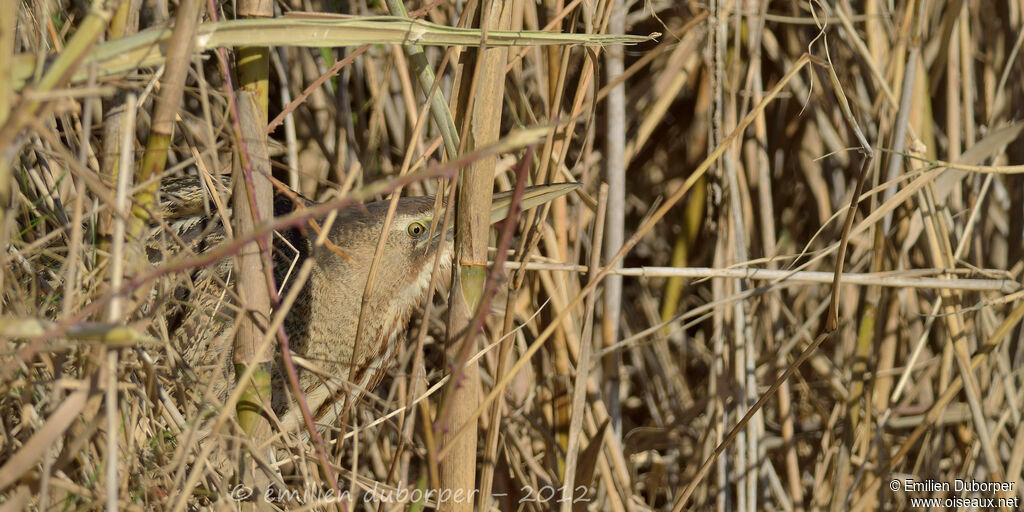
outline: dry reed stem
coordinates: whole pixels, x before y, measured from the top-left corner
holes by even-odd
[[[117,72],[89,56],[145,29],[169,29],[179,3],[95,2],[0,2],[0,176],[3,312],[0,328],[0,502],[14,508],[233,509],[234,476],[255,468],[280,488],[354,491],[343,504],[327,503],[323,495],[269,505],[283,508],[392,509],[398,492],[443,488],[438,463],[455,453],[438,432],[441,389],[453,383],[443,351],[446,284],[418,311],[388,379],[348,412],[348,422],[320,429],[323,444],[303,441],[297,416],[287,427],[268,415],[274,434],[262,445],[247,441],[233,414],[241,386],[218,398],[184,355],[176,315],[196,307],[202,269],[276,230],[321,218],[318,242],[328,246],[332,210],[402,189],[407,195],[451,194],[454,173],[485,155],[495,157],[480,182],[511,190],[532,151],[528,182],[579,181],[583,187],[563,202],[525,214],[509,253],[490,252],[466,268],[503,268],[508,278],[477,323],[485,343],[468,352],[486,399],[455,438],[478,438],[475,464],[463,453],[464,469],[475,472],[480,510],[666,510],[688,498],[686,509],[909,510],[911,498],[1024,498],[1021,320],[1024,316],[1024,150],[1020,117],[1024,10],[1019,3],[863,2],[721,3],[715,12],[700,4],[659,1],[632,4],[624,11],[624,34],[665,33],[658,41],[623,48],[623,74],[609,81],[607,53],[600,48],[517,46],[498,65],[501,114],[488,117],[505,140],[475,153],[452,150],[472,136],[463,125],[438,131],[438,97],[457,120],[470,113],[453,92],[459,74],[471,83],[463,46],[423,46],[418,58],[403,54],[402,39],[348,48],[272,48],[268,173],[321,205],[235,233],[213,247],[197,247],[157,210],[135,202],[166,234],[152,245],[143,237],[116,237],[119,166],[134,169],[171,73],[130,59]],[[184,60],[183,97],[174,101],[166,170],[121,191],[124,198],[181,174],[197,174],[215,192],[237,144],[236,125],[218,55],[208,51]],[[614,0],[510,2],[509,29],[548,31],[547,38],[610,32]],[[625,140],[623,207],[605,216],[631,236],[619,271],[591,260],[609,240],[597,241],[599,191],[612,158],[604,139]],[[444,27],[466,27],[485,4],[426,1],[402,5],[430,37],[457,37]],[[889,490],[905,481],[999,480],[1016,484],[1012,493]],[[337,2],[283,0],[268,31],[336,22],[292,13],[306,8],[326,14]],[[623,277],[621,306],[597,313],[611,275]],[[398,14],[401,10],[358,1],[338,4],[358,17]],[[849,148],[870,146],[875,154],[863,193],[856,193],[861,161]],[[229,197],[208,193],[205,213],[231,223]],[[202,22],[231,19],[230,3],[203,2]],[[610,90],[624,90],[622,120],[608,128]],[[207,316],[243,306],[242,296],[228,289]],[[123,254],[167,253],[134,271]],[[223,32],[250,42],[264,36],[242,24]],[[836,265],[845,256],[838,302],[829,302]],[[832,307],[838,321],[830,338],[817,337]],[[722,162],[718,179],[707,179],[705,161]],[[620,323],[615,339],[600,332],[617,315]],[[276,341],[264,334],[257,348],[270,355]],[[137,130],[125,129],[126,108],[137,113]],[[762,420],[742,422],[757,399]],[[110,277],[124,262],[121,294]],[[249,469],[236,463],[246,451],[256,454]],[[116,324],[98,322],[120,303]],[[619,378],[619,393],[610,396],[603,383]],[[280,325],[289,297],[270,319]],[[597,363],[608,356],[621,361],[616,369]]]

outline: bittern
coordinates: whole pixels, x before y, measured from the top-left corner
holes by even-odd
[[[385,200],[340,209],[327,237],[329,244],[316,246],[314,239],[299,229],[288,229],[275,238],[275,275],[280,285],[288,268],[298,268],[306,258],[312,258],[312,271],[284,320],[293,353],[304,362],[299,378],[308,404],[319,422],[331,423],[338,413],[339,397],[354,399],[377,385],[392,363],[410,317],[425,298],[438,250],[441,268],[446,271],[450,268],[453,249],[453,229],[434,228],[435,198],[429,197],[401,197],[389,228],[377,275],[364,307],[363,297],[375,251],[385,223],[389,202]],[[527,188],[519,202],[522,210],[541,205],[576,188],[573,182]],[[281,422],[287,429],[301,422],[298,407],[289,407],[285,398],[282,366],[278,364],[275,371],[274,410],[287,413]],[[512,198],[511,191],[494,194],[491,223],[507,218]],[[195,340],[197,334],[204,337],[223,336],[226,329],[197,328],[193,319],[190,333],[184,333],[205,350],[210,346],[208,340]],[[275,199],[275,216],[289,214],[295,202],[279,195]],[[185,198],[193,199],[197,196],[169,190],[167,197],[180,203]],[[185,188],[184,179],[169,180],[163,188]],[[363,324],[357,337],[361,306],[365,308]],[[197,209],[193,207],[164,208],[165,212]],[[194,359],[212,360],[191,350]],[[230,346],[230,340],[221,340],[225,346]]]

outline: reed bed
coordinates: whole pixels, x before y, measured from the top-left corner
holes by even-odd
[[[11,0],[0,3],[0,234],[3,242],[0,374],[0,506],[4,510],[396,509],[495,510],[901,510],[924,506],[910,500],[936,497],[935,508],[975,505],[1016,510],[1024,496],[1024,286],[1024,173],[1023,2],[616,2],[608,1],[382,2],[307,0],[256,2]],[[227,289],[213,307],[198,300],[205,270],[226,258],[261,265],[245,251],[281,225],[247,211],[248,198],[217,186],[239,160],[247,175],[330,205],[404,195],[449,194],[458,179],[471,192],[513,189],[517,183],[579,182],[579,190],[492,233],[486,260],[504,262],[491,275],[482,310],[460,321],[481,327],[467,345],[448,333],[450,283],[443,280],[412,321],[388,377],[336,426],[282,432],[273,414],[246,414],[247,378],[218,392],[210,369],[229,363],[230,354],[176,335],[184,311],[216,317],[241,305],[278,319],[289,305]],[[209,178],[204,212],[247,227],[203,248],[155,233],[180,221],[161,208],[167,182],[190,174]],[[235,351],[280,358],[278,338],[228,316]],[[482,10],[493,33],[481,49],[479,28]]]

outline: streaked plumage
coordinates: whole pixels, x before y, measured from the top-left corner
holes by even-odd
[[[353,397],[376,386],[387,370],[414,307],[424,299],[436,249],[442,248],[440,267],[446,273],[451,265],[451,244],[449,237],[436,235],[428,242],[434,197],[408,197],[400,198],[371,297],[358,349],[354,346],[362,298],[388,201],[381,201],[340,209],[327,238],[348,257],[341,256],[327,246],[316,247],[305,229],[291,228],[274,237],[275,282],[286,282],[280,294],[287,294],[291,281],[284,280],[289,268],[297,270],[306,258],[313,257],[312,273],[284,322],[293,353],[305,364],[298,374],[310,407],[324,423],[331,423],[339,411],[327,406],[354,389]],[[186,309],[174,333],[182,349],[185,361],[199,370],[201,380],[216,379],[215,391],[222,399],[231,382],[230,364],[231,324],[235,313],[230,299],[231,259],[226,259],[209,268],[197,270],[193,279],[195,285],[188,300],[196,306]],[[161,213],[178,238],[186,242],[193,251],[200,252],[224,241],[224,232],[217,216],[204,215],[204,195],[196,178],[187,177],[164,180],[161,190]],[[296,410],[289,414],[289,402],[279,356],[275,358],[273,406],[287,427],[300,421]],[[295,203],[280,193],[275,198],[275,217],[292,213]],[[157,240],[163,229],[155,227],[152,239]],[[156,241],[150,255],[159,260]],[[394,272],[415,267],[415,272]]]
[[[285,282],[282,297],[293,283],[284,279],[290,268],[298,269],[304,260],[312,258],[312,272],[284,321],[292,350],[304,364],[298,375],[308,403],[318,423],[333,424],[345,397],[355,399],[375,387],[391,364],[411,314],[427,293],[435,257],[440,250],[440,270],[450,272],[453,245],[451,231],[431,234],[435,205],[434,197],[401,197],[388,233],[377,276],[365,306],[364,324],[357,343],[357,328],[370,268],[389,204],[388,200],[339,209],[327,237],[331,244],[315,247],[313,231],[292,227],[274,236],[274,267],[277,283]],[[188,364],[197,369],[202,382],[212,381],[213,391],[222,399],[233,380],[230,368],[231,327],[234,317],[230,287],[231,258],[195,272],[188,302],[196,306],[186,308],[174,335]],[[225,240],[219,216],[205,214],[210,210],[197,178],[175,178],[162,181],[161,211],[179,240],[198,253]],[[297,407],[291,407],[279,357],[275,357],[272,404],[287,430],[302,423]],[[560,184],[528,188],[519,205],[525,210],[576,189],[577,184]],[[504,218],[509,210],[511,193],[495,194],[491,222]],[[283,194],[275,196],[274,215],[278,217],[292,213],[295,203]],[[150,252],[152,258],[161,259],[161,243],[153,242]],[[161,240],[161,228],[154,228],[153,241]]]

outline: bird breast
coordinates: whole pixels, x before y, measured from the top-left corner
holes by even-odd
[[[295,352],[310,362],[322,372],[321,376],[303,371],[302,386],[307,389],[327,377],[341,378],[367,390],[376,384],[397,353],[396,347],[413,311],[423,300],[430,283],[433,258],[411,275],[386,271],[384,263],[377,274],[371,295],[364,306],[362,298],[368,277],[368,269],[356,262],[368,261],[360,255],[351,255],[353,261],[344,261],[336,254],[318,254],[308,281],[288,318],[289,333]],[[450,247],[443,246],[440,268],[446,274],[452,264]],[[358,335],[360,311],[364,307],[362,330]]]

